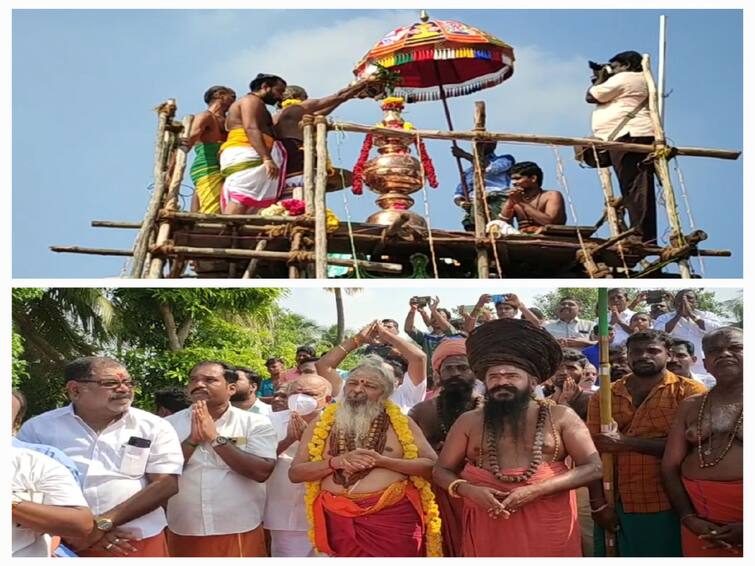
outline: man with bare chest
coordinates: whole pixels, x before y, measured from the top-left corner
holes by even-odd
[[[432,367],[435,378],[440,385],[440,390],[437,396],[415,405],[408,414],[416,422],[434,449],[439,452],[442,448],[450,428],[461,415],[482,405],[483,397],[475,393],[476,378],[467,360],[465,338],[446,338],[440,342],[433,354]],[[463,506],[460,499],[449,497],[446,491],[433,486],[441,517],[444,548],[444,556],[461,556]]]
[[[225,128],[225,121],[228,110],[236,99],[236,93],[231,89],[224,86],[213,86],[204,93],[204,101],[209,106],[207,110],[196,115],[192,123],[191,131],[186,145],[187,149],[195,147],[195,157],[190,173],[193,182],[196,187],[191,207],[192,212],[198,212],[210,214],[216,214],[220,212],[220,197],[223,184],[223,178],[220,171],[219,154],[221,144],[227,140],[227,132]]]
[[[378,356],[366,356],[358,366],[349,373],[344,386],[344,400],[327,408],[305,431],[289,472],[289,479],[295,483],[308,482],[305,506],[312,527],[311,534],[318,552],[337,557],[384,557],[440,555],[440,537],[437,513],[429,483],[436,455],[414,422],[402,414],[398,406],[388,400],[394,388],[394,378]]]
[[[533,162],[521,162],[512,166],[510,170],[512,189],[507,192],[508,199],[500,214],[500,218],[505,222],[512,225],[515,218],[519,232],[525,233],[538,233],[542,227],[548,225],[562,225],[566,223],[566,215],[563,195],[558,191],[551,190],[547,191],[542,189],[543,173],[539,166]]]
[[[368,88],[375,84],[376,80],[362,80],[344,88],[331,95],[317,99],[310,99],[304,88],[292,84],[286,88],[280,106],[281,110],[273,116],[273,120],[277,138],[283,143],[287,152],[286,181],[286,188],[283,196],[294,188],[303,186],[303,135],[300,123],[304,115],[316,115],[327,116],[342,104],[352,98],[364,96]]]
[[[673,340],[669,334],[656,329],[632,334],[626,341],[628,363],[632,373],[611,384],[612,417],[617,425],[610,430],[602,429],[600,415],[600,398],[594,394],[589,403],[587,425],[600,452],[615,454],[617,472],[616,501],[607,501],[600,480],[590,485],[590,501],[595,524],[595,556],[604,556],[605,529],[615,532],[618,556],[681,556],[679,518],[673,510],[661,483],[661,460],[674,416],[684,399],[705,391],[705,387],[699,382],[676,375],[666,369]]]
[[[601,478],[601,462],[585,425],[572,409],[532,398],[534,387],[554,374],[561,361],[561,348],[552,336],[540,328],[521,320],[501,319],[480,326],[471,333],[466,344],[469,362],[477,378],[484,381],[487,388],[484,408],[462,414],[451,427],[434,471],[434,481],[451,496],[463,498],[464,510],[462,556],[581,556],[581,543],[574,489]],[[563,461],[569,455],[574,464],[570,470]]]
[[[716,384],[709,392],[691,397],[681,403],[669,435],[661,466],[664,488],[682,522],[682,551],[684,556],[743,556],[743,331],[734,327],[725,327],[712,331],[702,338],[705,369],[717,379]]]
[[[286,150],[275,137],[272,117],[266,107],[281,101],[287,83],[278,76],[259,74],[250,84],[250,93],[233,103],[228,112],[226,123],[228,137],[221,147],[220,160],[221,173],[225,179],[221,199],[221,207],[224,214],[251,214],[272,204],[279,198],[285,177]]]

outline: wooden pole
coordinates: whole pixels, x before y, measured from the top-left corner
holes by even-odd
[[[178,198],[186,167],[188,156],[188,149],[186,152],[180,149],[175,152],[176,155],[171,179],[167,190],[167,194],[164,205],[164,210],[176,210],[178,207]],[[147,278],[152,279],[161,278],[165,260],[166,259],[158,257],[151,260]],[[160,224],[155,243],[160,246],[167,241],[170,235],[171,229],[171,221],[163,220]],[[182,121],[182,132],[185,137],[189,136],[193,119],[193,115],[188,115]]]
[[[665,207],[669,224],[672,230],[670,239],[674,246],[680,248],[686,244],[683,233],[674,191],[668,166],[668,161],[666,139],[658,108],[658,94],[653,76],[650,67],[650,55],[644,54],[642,61],[643,73],[648,86],[649,108],[654,130],[656,151],[654,162],[655,170],[662,186],[665,202]],[[691,273],[688,259],[680,259],[678,263],[681,277],[686,279],[691,278]]]
[[[599,149],[620,149],[640,153],[651,153],[655,150],[653,145],[598,140],[593,138],[535,135],[531,134],[462,132],[434,130],[415,130],[407,131],[343,122],[336,122],[330,125],[330,129],[338,129],[346,132],[363,133],[396,137],[405,137],[415,139],[418,135],[424,139],[429,139],[475,141],[488,141],[543,144],[561,146],[594,146]],[[740,151],[704,148],[682,147],[674,147],[675,155],[684,156],[707,157],[731,160],[736,160],[742,155]]]
[[[485,191],[484,171],[486,166],[486,159],[482,154],[480,144],[476,142],[474,166],[475,170],[473,198],[474,200],[473,207],[475,231],[475,237],[478,242],[485,238],[486,219],[483,200]],[[490,277],[488,249],[478,245],[477,250],[477,264],[478,278],[485,279]],[[486,119],[485,103],[478,100],[475,104],[474,117],[474,127],[477,132],[484,131]]]
[[[327,181],[327,124],[325,116],[317,116],[315,120],[316,130],[316,146],[317,160],[314,201],[315,225],[315,277],[319,279],[327,279],[327,246],[326,223],[326,202],[325,198]]]
[[[161,250],[154,249],[152,253],[161,253],[167,256],[175,255],[180,256],[238,259],[256,258],[281,261],[287,261],[298,257],[299,261],[307,263],[315,260],[314,253],[310,252],[299,252],[296,257],[290,252],[282,252],[218,248],[207,248],[165,245]],[[403,268],[402,264],[357,260],[357,264],[365,269],[389,273],[400,273]],[[348,267],[354,267],[354,260],[340,259],[327,257],[327,264]],[[102,255],[130,255],[130,251],[125,253],[111,254],[99,254]],[[87,253],[84,248],[80,248],[77,253]],[[66,251],[61,248],[53,251]],[[113,250],[122,252],[125,250]]]
[[[158,108],[158,128],[155,145],[153,174],[154,178],[154,185],[152,195],[139,232],[134,243],[132,266],[130,277],[141,279],[151,233],[165,192],[165,178],[163,167],[167,150],[164,140],[164,136],[168,122],[175,115],[176,104],[174,99],[170,99]]]
[[[600,399],[600,411],[601,431],[608,431],[613,424],[612,411],[612,400],[610,372],[608,328],[608,305],[607,288],[599,288],[599,297],[598,301],[599,317],[600,387],[599,391]],[[609,453],[601,454],[603,466],[603,487],[605,500],[612,509],[615,505],[615,493],[613,480],[614,476],[614,462],[613,455]],[[617,553],[615,534],[604,529],[606,552],[607,557],[615,557]]]
[[[252,258],[249,263],[241,279],[250,279],[255,273],[260,260],[257,258]],[[265,249],[267,244],[267,240],[261,240],[257,245],[255,249],[257,251],[261,251]]]
[[[610,232],[611,237],[616,237],[619,233],[618,211],[614,205],[614,196],[610,169],[606,168],[599,168],[598,171],[605,202],[606,217]]]
[[[281,223],[285,223],[309,226],[314,226],[314,220],[312,217],[302,216],[291,217],[287,216],[272,216],[248,215],[236,215],[208,214],[179,211],[162,210],[160,213],[161,218],[171,218],[191,222],[214,222],[221,223],[225,225],[239,224],[244,225],[260,225]]]
[[[310,115],[305,115],[302,120],[303,138],[303,188],[306,214],[314,214],[315,170],[315,163],[316,159],[314,137],[314,118]]]
[[[293,235],[291,247],[291,252],[296,252],[300,251],[302,235],[301,232],[297,232]],[[289,279],[296,279],[300,278],[298,262],[289,264]]]

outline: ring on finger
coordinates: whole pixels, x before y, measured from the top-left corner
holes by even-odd
[[[117,544],[121,541],[120,540],[119,538],[116,538],[112,540],[112,543]]]
[[[104,548],[109,551],[114,545],[113,543],[108,543]]]

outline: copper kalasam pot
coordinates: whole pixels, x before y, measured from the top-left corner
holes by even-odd
[[[396,191],[408,194],[415,192],[422,187],[421,168],[419,161],[409,153],[394,153],[380,155],[366,163],[364,167],[364,178],[366,183],[373,192],[384,193]]]

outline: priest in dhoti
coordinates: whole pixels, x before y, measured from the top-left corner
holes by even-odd
[[[221,209],[224,214],[252,214],[275,203],[279,199],[285,182],[287,154],[283,144],[276,140],[272,117],[265,106],[275,104],[281,100],[287,83],[278,76],[260,74],[249,84],[251,92],[232,104],[227,117],[228,138],[220,149],[220,168],[224,181],[221,197]]]
[[[376,356],[367,356],[349,374],[344,384],[344,400],[329,407],[305,431],[288,475],[294,483],[307,482],[305,504],[311,526],[310,536],[318,552],[338,557],[412,557],[441,555],[440,520],[429,481],[436,456],[417,425],[389,400],[395,382],[392,368]]]
[[[463,503],[462,557],[490,556],[581,556],[581,542],[576,500],[573,490],[601,477],[601,461],[585,424],[571,408],[533,398],[534,388],[554,374],[561,361],[561,347],[547,332],[525,321],[513,319],[500,319],[481,326],[472,331],[466,342],[468,360],[478,379],[485,383],[487,390],[484,407],[460,415],[450,429],[434,471],[435,483],[453,498],[461,498]],[[570,470],[563,461],[571,456],[574,465]]]

